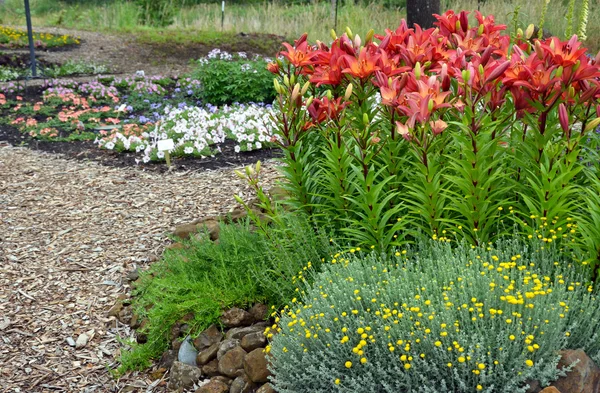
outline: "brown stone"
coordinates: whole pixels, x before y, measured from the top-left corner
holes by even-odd
[[[172,349],[166,351],[162,354],[158,364],[159,368],[170,369],[173,364],[173,363],[177,358],[177,351]]]
[[[227,393],[229,390],[229,386],[226,384],[220,381],[211,379],[208,383],[204,385],[195,391],[195,393]]]
[[[198,382],[202,374],[201,370],[197,367],[186,364],[181,362],[175,361],[172,366],[169,374],[170,378],[168,386],[169,390],[176,390],[182,388],[187,389],[193,386],[193,384]]]
[[[182,243],[177,242],[172,244],[171,244],[166,247],[167,250],[179,250],[184,249],[187,247]]]
[[[110,316],[118,317],[120,313],[123,309],[123,303],[121,300],[117,300],[115,304],[110,308],[107,314],[110,318]]]
[[[203,365],[207,363],[212,360],[217,358],[217,356],[219,345],[220,344],[216,343],[204,350],[197,354],[197,362],[199,365]]]
[[[263,350],[259,348],[252,351],[245,356],[243,364],[245,372],[253,382],[260,383],[264,383],[268,381],[268,378],[271,374],[267,367],[268,363]]]
[[[247,354],[242,348],[238,346],[229,351],[223,355],[219,362],[218,369],[221,374],[230,377],[235,377],[239,376],[243,374],[244,368],[244,360]]]
[[[127,306],[123,308],[122,309],[118,315],[118,320],[122,323],[128,325],[132,322],[131,321],[133,315],[132,308],[131,306]]]
[[[186,224],[183,224],[176,227],[173,233],[173,235],[181,239],[185,240],[189,239],[191,235],[198,232],[199,228],[196,224],[190,223]]]
[[[211,380],[217,380],[224,383],[228,386],[232,385],[233,379],[223,376],[219,376],[221,375],[211,378]]]
[[[263,331],[257,332],[246,335],[241,339],[241,344],[242,348],[248,352],[255,350],[253,349],[261,348],[266,346],[267,340]]]
[[[202,372],[205,376],[210,377],[214,377],[219,375],[218,365],[219,363],[217,359],[211,361],[202,367]]]
[[[140,327],[141,322],[138,314],[137,313],[133,313],[130,323],[130,327],[133,329],[136,329]]]
[[[600,392],[600,368],[580,349],[576,350],[565,350],[560,352],[562,357],[558,365],[558,368],[568,367],[578,361],[573,367],[571,371],[567,373],[566,377],[563,377],[552,383],[552,386],[556,387],[561,393],[596,393]]]
[[[161,367],[156,370],[152,371],[150,374],[150,378],[153,380],[162,379],[167,370],[168,369],[164,368]]]
[[[227,339],[219,343],[219,348],[217,354],[217,359],[220,360],[225,353],[238,346],[240,346],[240,340],[234,339]]]
[[[256,303],[249,311],[249,312],[255,321],[263,321],[267,318],[268,314],[268,307],[264,304],[260,303]]]
[[[253,392],[257,385],[251,381],[247,375],[243,374],[243,375],[237,377],[232,383],[230,387],[230,393],[248,393]]]
[[[252,325],[252,326],[232,328],[226,332],[225,339],[241,339],[245,336],[249,334],[258,332],[263,333],[266,327],[259,325]]]
[[[253,320],[252,315],[248,312],[239,308],[231,308],[223,313],[220,319],[223,324],[227,327],[232,327],[247,326],[252,324]]]
[[[197,350],[201,351],[209,347],[222,341],[223,335],[215,324],[213,324],[201,333],[194,341],[194,345]]]
[[[208,232],[211,240],[216,240],[219,236],[220,228],[218,220],[214,219],[208,219],[201,222],[184,224],[177,226],[174,230],[173,235],[181,239],[185,240],[189,239],[194,234],[203,231],[205,228]]]
[[[258,389],[257,389],[256,393],[276,393],[269,383],[263,385]]]
[[[540,391],[540,393],[562,393],[558,389],[553,386],[549,386]]]

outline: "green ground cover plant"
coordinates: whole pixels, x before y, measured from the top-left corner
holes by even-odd
[[[314,231],[305,218],[285,214],[280,220],[280,225],[270,226],[268,232],[252,230],[248,221],[237,225],[221,225],[219,243],[212,243],[207,237],[192,238],[185,249],[167,251],[162,260],[141,275],[141,282],[134,291],[134,306],[141,319],[148,319],[141,332],[147,335],[147,342],[143,344],[131,344],[131,351],[122,351],[120,372],[148,367],[151,359],[159,357],[169,344],[169,332],[172,326],[185,315],[193,312],[193,318],[186,322],[189,326],[191,335],[197,334],[213,323],[217,323],[222,310],[232,306],[243,307],[259,302],[279,307],[294,295],[295,286],[290,279],[310,258],[318,268],[322,258],[331,255],[329,237]]]
[[[462,244],[456,248],[444,242],[424,242],[407,251],[398,250],[390,254],[366,253],[353,248],[327,264],[322,273],[300,272],[300,295],[282,310],[269,347],[275,391],[286,393],[317,392],[476,392],[526,392],[528,380],[539,380],[544,387],[563,373],[556,369],[559,358],[558,351],[567,348],[582,348],[596,360],[600,360],[600,341],[598,335],[599,311],[595,294],[575,261],[563,257],[557,248],[538,241],[512,239],[481,247]]]

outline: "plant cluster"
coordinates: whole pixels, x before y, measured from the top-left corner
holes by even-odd
[[[215,48],[206,57],[199,59],[191,75],[200,82],[198,99],[216,105],[253,102],[271,104],[276,96],[271,84],[272,78],[266,67],[269,61],[257,55],[252,57],[244,52],[232,54]]]
[[[522,233],[550,242],[566,237],[565,231],[597,233],[588,188],[599,183],[597,167],[586,145],[600,124],[600,56],[590,57],[575,36],[564,42],[555,37],[544,40],[533,39],[533,26],[515,37],[503,34],[506,26],[496,24],[493,17],[475,13],[476,24],[470,24],[466,12],[448,12],[437,17],[436,29],[408,28],[404,20],[396,30],[388,30],[382,35],[369,34],[363,39],[349,31],[329,44],[308,45],[306,34],[280,54],[285,58],[268,66],[274,74],[280,112],[277,119],[279,141],[285,155],[284,171],[293,206],[314,216],[321,225],[331,226],[352,243],[384,249],[416,240],[420,235],[442,240],[466,239],[474,244],[484,244],[502,236],[517,223]],[[600,238],[585,236],[570,242],[586,251],[582,262],[595,264],[600,257]],[[534,233],[541,226],[545,234]]]
[[[132,351],[122,352],[120,372],[148,367],[150,359],[158,357],[169,344],[169,333],[173,325],[185,315],[192,313],[194,318],[187,322],[192,335],[200,332],[213,323],[217,323],[222,310],[228,307],[247,307],[259,301],[280,307],[292,296],[295,287],[288,278],[302,266],[305,257],[320,260],[332,252],[328,237],[312,230],[311,225],[302,217],[289,215],[281,218],[281,225],[271,227],[269,233],[251,230],[249,221],[236,224],[221,224],[219,243],[214,243],[203,236],[196,236],[184,244],[186,248],[166,252],[163,260],[152,265],[149,270],[141,275],[141,284],[135,288],[134,307],[140,318],[148,320],[143,331],[147,336],[147,342],[141,345],[132,344]]]
[[[76,45],[80,43],[79,38],[68,36],[70,35],[62,35],[60,36],[48,33],[34,33],[33,36],[35,47],[43,49],[46,48],[53,48],[68,45]],[[28,46],[28,42],[27,31],[4,26],[0,26],[0,48],[19,48]]]
[[[598,360],[600,351],[597,298],[571,260],[563,259],[557,249],[530,242],[511,240],[481,247],[461,245],[455,248],[443,242],[420,244],[416,250],[399,250],[390,255],[363,252],[357,248],[335,255],[321,273],[313,273],[310,263],[294,277],[300,284],[297,297],[281,310],[275,325],[266,330],[272,340],[269,347],[275,390],[284,393],[317,392],[489,392],[526,392],[527,381],[538,380],[545,386],[571,368],[557,371],[558,351],[567,348],[581,348]],[[307,278],[315,283],[305,286]]]

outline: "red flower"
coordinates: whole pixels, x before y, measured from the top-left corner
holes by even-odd
[[[355,77],[362,79],[367,78],[380,68],[377,63],[381,55],[374,52],[374,47],[370,46],[369,48],[365,47],[361,49],[358,59],[354,56],[344,55],[343,60],[347,67],[342,70],[343,73],[348,73]]]
[[[280,71],[279,66],[277,62],[274,62],[267,64],[267,70],[272,73],[277,75]]]
[[[315,122],[320,123],[328,119],[334,120],[338,119],[342,111],[350,102],[342,102],[343,97],[338,97],[340,98],[329,100],[326,96],[321,99],[314,99],[310,106],[308,107],[308,111],[310,115]]]
[[[285,43],[281,44],[288,50],[280,52],[280,55],[286,57],[293,66],[299,68],[310,65],[312,62],[312,48],[308,45],[307,38],[307,34],[303,34],[295,43],[293,48],[289,43]]]

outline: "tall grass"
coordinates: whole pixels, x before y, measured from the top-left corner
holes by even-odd
[[[226,5],[223,31],[237,33],[271,33],[294,39],[307,31],[313,40],[329,41],[330,31],[335,25],[329,0],[315,0],[308,4],[300,5],[285,4],[275,1],[242,5],[238,4]],[[150,29],[139,24],[139,11],[134,2],[101,0],[91,4],[66,4],[56,0],[31,0],[34,26],[57,26],[85,30],[112,32],[134,32]],[[354,4],[349,0],[339,7],[337,27],[340,32],[349,25],[355,33],[363,34],[372,28],[381,33],[385,28],[395,28],[405,15],[405,9],[384,7],[384,0],[377,0],[369,4],[360,3]],[[510,25],[515,8],[519,6],[518,22],[523,29],[530,23],[538,24],[545,0],[488,0],[479,4],[479,0],[442,0],[442,9],[476,10],[480,4],[482,13],[495,15],[498,22]],[[191,35],[195,31],[221,31],[221,4],[215,3],[195,5],[183,8],[175,14],[174,22],[167,30],[188,31]],[[552,34],[564,37],[567,30],[568,0],[550,0],[544,25]],[[600,49],[600,0],[590,0],[586,45],[593,51]],[[0,7],[0,23],[19,25],[24,25],[23,0],[6,0],[6,4]],[[576,0],[573,25],[575,32],[578,25],[582,0]]]

